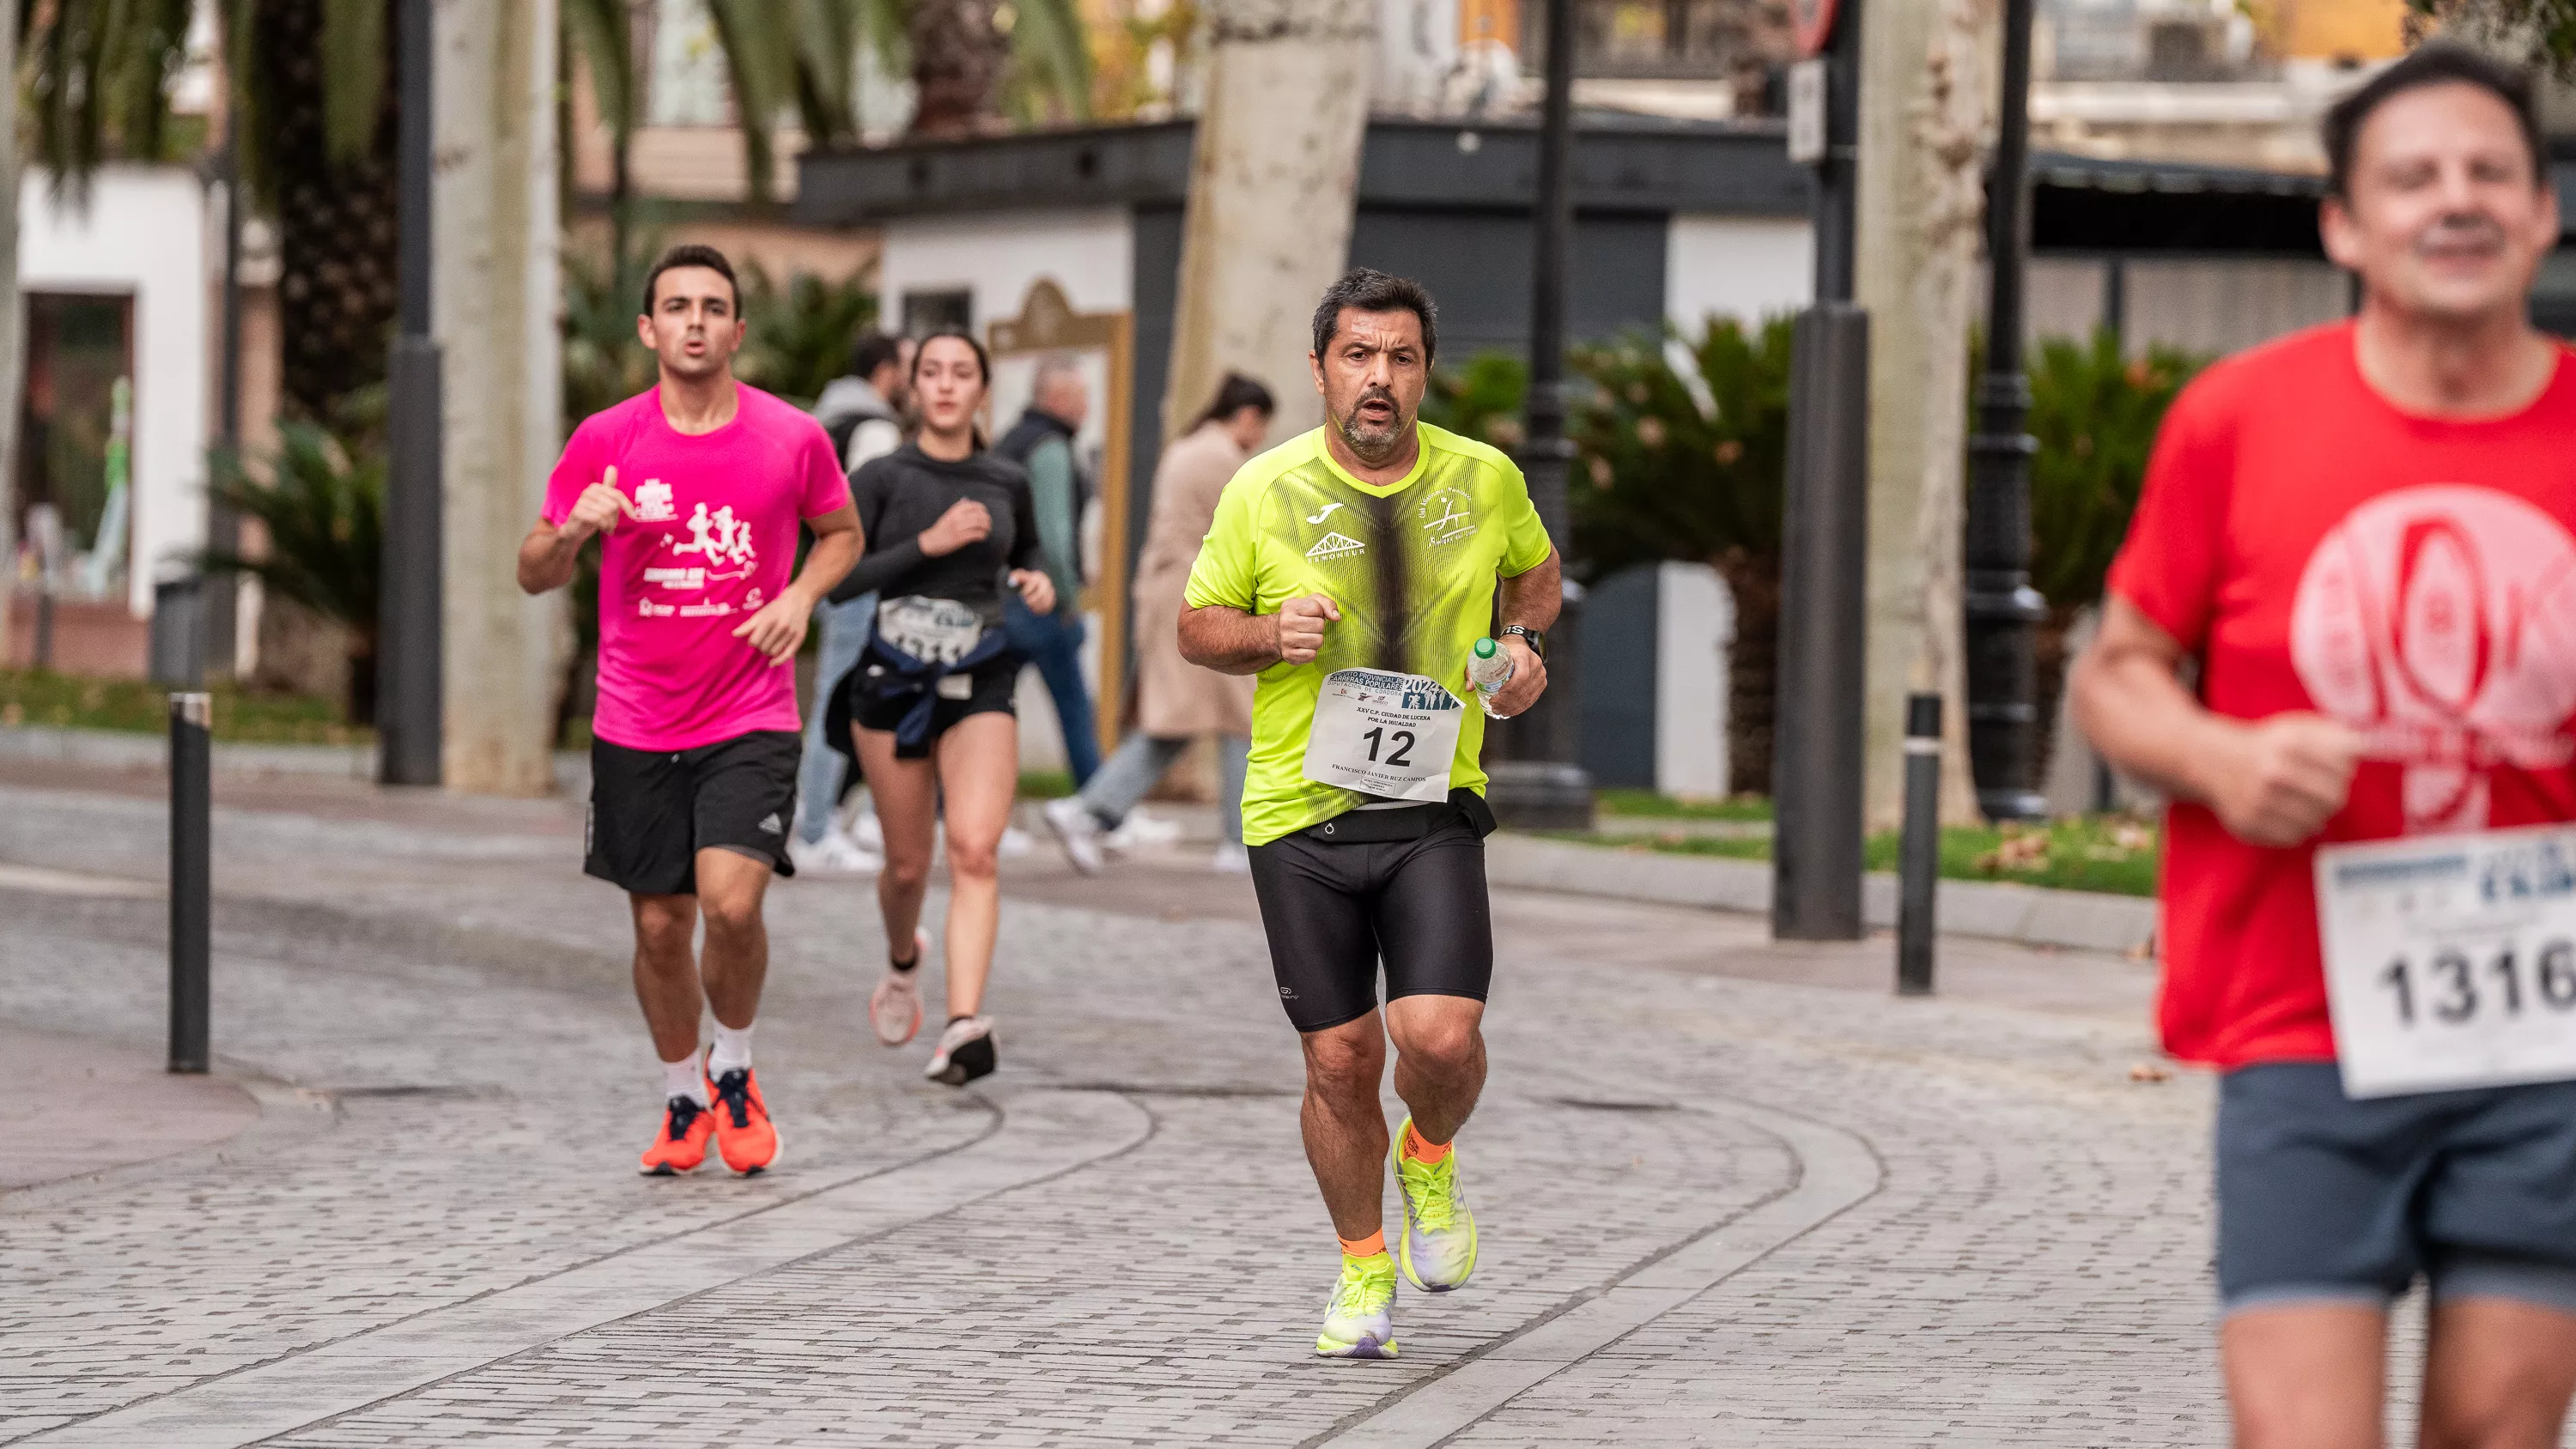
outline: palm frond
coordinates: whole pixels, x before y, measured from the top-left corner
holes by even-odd
[[[210,461],[215,477],[208,490],[215,498],[262,525],[268,544],[257,558],[223,548],[206,550],[196,560],[204,572],[256,576],[267,590],[371,639],[377,629],[385,470],[381,454],[352,454],[318,425],[292,421],[281,427],[278,447],[270,458],[270,479],[265,485],[251,478],[237,460],[217,453]]]
[[[602,118],[609,124],[621,148],[626,145],[636,125],[636,78],[630,17],[626,0],[562,0],[562,24],[571,33],[572,47],[586,69]]]
[[[1087,118],[1091,112],[1092,65],[1084,21],[1077,0],[1014,0],[1015,19],[1011,30],[1014,107],[1028,121]]]

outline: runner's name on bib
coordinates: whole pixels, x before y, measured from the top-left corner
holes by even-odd
[[[1345,669],[1328,674],[1321,684],[1303,766],[1305,779],[1386,798],[1433,802],[1445,801],[1463,717],[1461,702],[1444,685],[1430,677],[1363,669]]]
[[[2357,1098],[2576,1078],[2576,826],[2553,825],[2323,847],[2314,857],[2324,966],[2344,1090]]]
[[[879,635],[887,644],[926,662],[948,664],[964,657],[977,646],[985,629],[982,620],[972,608],[957,601],[917,596],[885,599],[878,605],[876,627]]]

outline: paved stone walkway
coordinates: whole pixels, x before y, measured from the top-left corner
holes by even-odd
[[[1886,996],[1887,946],[1774,948],[1744,919],[1518,893],[1497,901],[1504,959],[1490,1022],[1495,1083],[1462,1148],[1487,1247],[1469,1291],[1398,1299],[1400,1362],[1323,1363],[1307,1352],[1335,1259],[1295,1137],[1296,1061],[1243,885],[1175,860],[1084,882],[1044,859],[1012,862],[996,992],[1004,1071],[963,1094],[918,1081],[925,1045],[887,1053],[866,1036],[862,996],[884,948],[863,883],[788,881],[771,896],[774,966],[758,1051],[789,1156],[763,1179],[635,1177],[659,1084],[628,990],[623,901],[577,873],[579,811],[563,804],[407,798],[306,784],[225,790],[216,824],[216,1052],[264,1110],[232,1143],[0,1198],[0,1442],[143,1445],[757,1444],[2208,1444],[2224,1438],[2210,1345],[2204,1079],[2139,1083],[2147,968],[2117,959],[1954,945],[1938,1001]],[[2,867],[1,1022],[152,1048],[162,1032],[162,905],[117,883],[159,876],[161,811],[133,782],[0,776]]]

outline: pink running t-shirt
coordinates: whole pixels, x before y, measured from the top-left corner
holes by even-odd
[[[800,730],[792,665],[774,665],[733,632],[790,583],[800,522],[846,507],[849,489],[825,430],[811,417],[772,395],[739,383],[736,418],[706,435],[679,434],[665,419],[656,388],[595,414],[578,425],[550,478],[542,516],[560,527],[583,492],[612,466],[632,511],[602,538],[596,736],[610,743],[641,750],[682,751],[755,732]]]

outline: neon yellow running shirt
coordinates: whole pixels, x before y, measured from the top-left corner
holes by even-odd
[[[1552,548],[1517,466],[1497,449],[1422,423],[1418,461],[1408,476],[1388,486],[1364,483],[1332,462],[1319,427],[1248,461],[1227,484],[1186,588],[1187,607],[1227,606],[1258,614],[1274,614],[1286,599],[1317,592],[1333,600],[1343,617],[1327,624],[1318,659],[1303,665],[1275,664],[1257,676],[1250,761],[1241,814],[1246,845],[1260,845],[1344,813],[1369,797],[1305,777],[1305,757],[1321,684],[1335,670],[1362,668],[1431,676],[1464,702],[1473,700],[1465,674],[1475,640],[1491,632],[1498,576],[1517,576],[1545,562]],[[1448,784],[1482,792],[1487,778],[1479,763],[1486,716],[1471,704],[1464,712]]]

